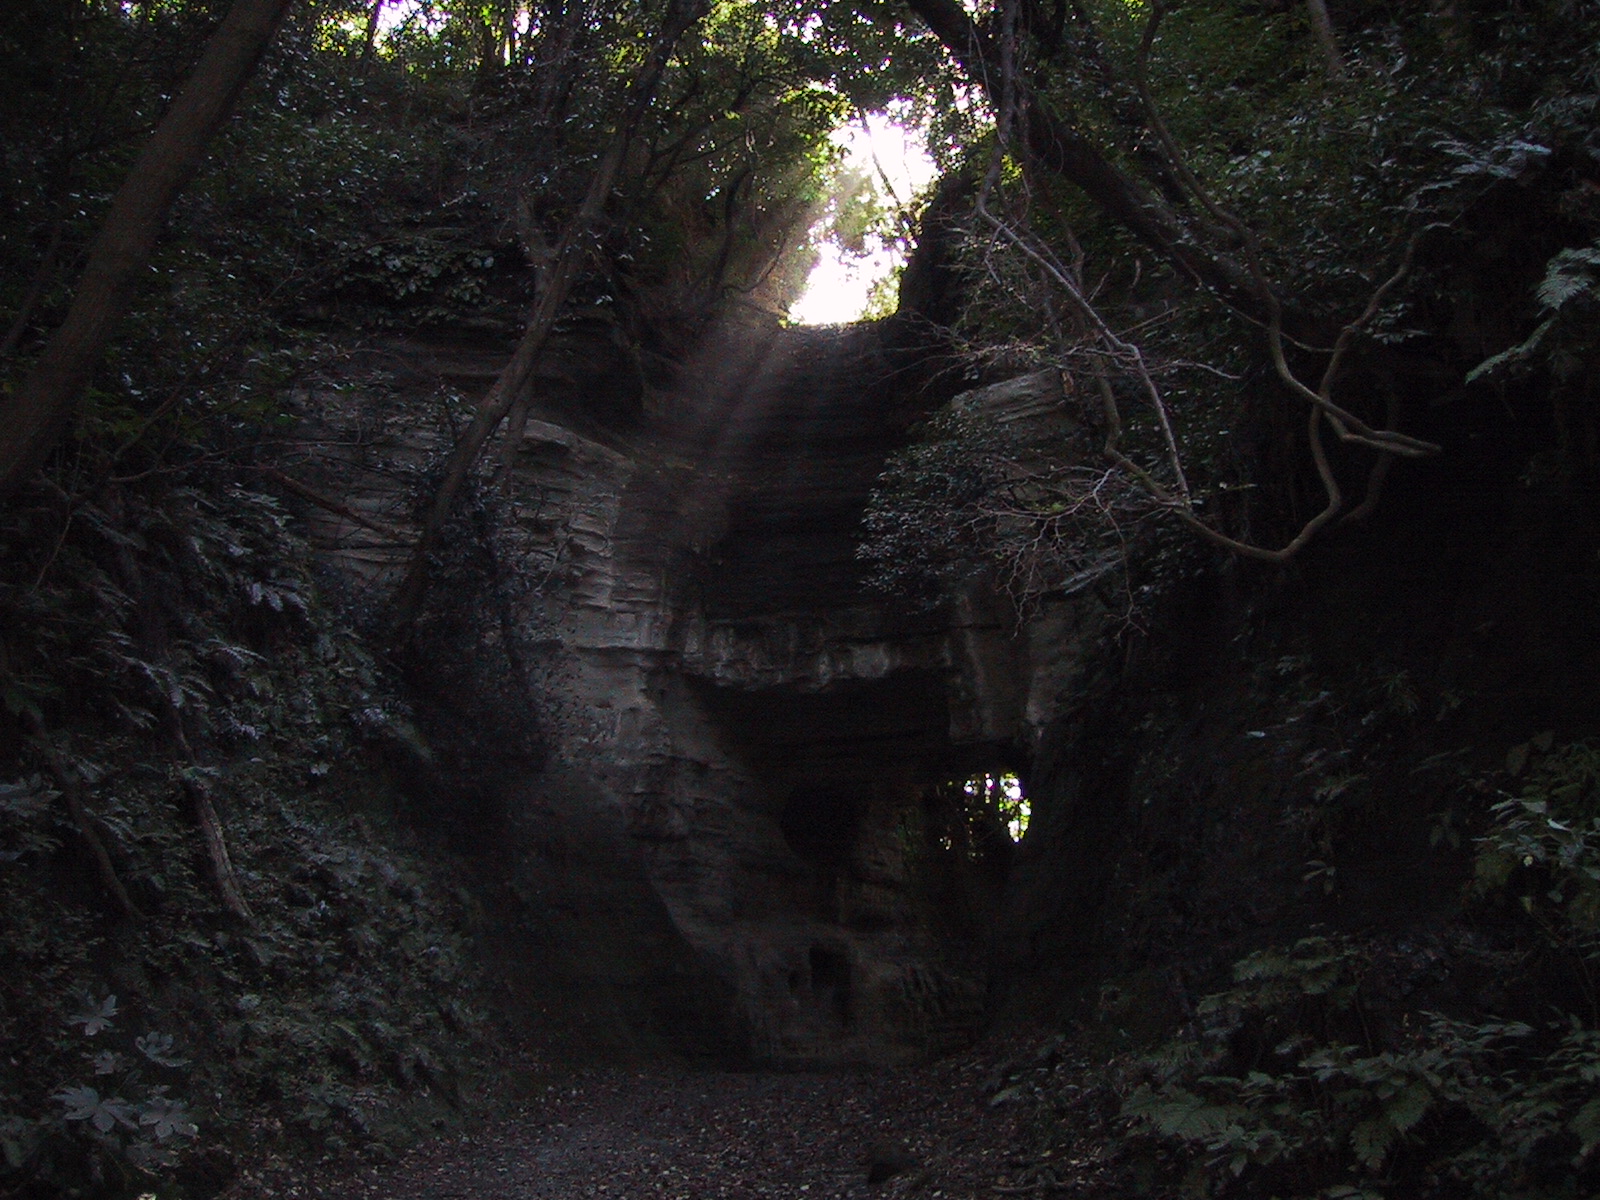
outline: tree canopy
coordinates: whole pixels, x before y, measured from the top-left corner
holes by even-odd
[[[1105,461],[1126,484],[1129,502],[1173,515],[1219,545],[1270,557],[1293,552],[1326,521],[1365,511],[1363,448],[1381,479],[1390,461],[1434,452],[1360,375],[1374,345],[1421,345],[1429,279],[1472,205],[1499,182],[1547,167],[1583,138],[1590,18],[1584,6],[1546,0],[1505,13],[1464,3],[1400,14],[1362,3],[1003,3],[967,9],[952,2],[710,4],[673,37],[658,71],[640,72],[672,26],[671,5],[514,0],[327,0],[299,5],[197,181],[176,203],[149,282],[94,378],[87,420],[156,421],[119,454],[138,455],[199,399],[149,400],[201,368],[236,392],[245,385],[216,356],[272,361],[320,320],[494,320],[521,327],[611,145],[620,156],[586,226],[571,304],[610,303],[643,341],[673,339],[734,298],[782,313],[812,262],[806,232],[827,199],[838,154],[827,135],[856,113],[890,106],[925,125],[950,182],[966,174],[976,209],[939,217],[965,227],[965,309],[953,325],[976,354],[1025,343],[1092,384]],[[2,46],[20,83],[3,102],[12,222],[4,235],[9,490],[23,485],[76,406],[22,419],[51,360],[38,354],[96,275],[90,244],[139,149],[224,8],[198,0],[37,4],[36,20]],[[1285,400],[1313,409],[1297,471],[1321,504],[1264,541],[1204,504],[1262,481],[1209,475],[1204,445],[1218,422],[1198,414],[1226,397],[1217,376],[1154,376],[1180,360],[1235,375],[1260,359],[1274,365]],[[1587,245],[1581,202],[1544,256]],[[1509,335],[1461,351],[1481,361],[1518,343]],[[1219,343],[1194,313],[1236,325]],[[1152,460],[1138,443],[1147,413],[1156,426]],[[81,371],[55,386],[82,395]]]

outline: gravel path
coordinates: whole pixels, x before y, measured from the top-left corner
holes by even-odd
[[[534,1110],[470,1139],[429,1148],[378,1180],[369,1195],[401,1200],[571,1200],[592,1197],[659,1198],[663,1200],[803,1200],[870,1196],[890,1190],[868,1184],[869,1173],[925,1185],[934,1172],[950,1177],[945,1196],[973,1195],[981,1174],[993,1180],[1008,1143],[1005,1117],[991,1114],[975,1086],[965,1089],[965,1104],[952,1104],[942,1088],[919,1087],[916,1075],[796,1075],[602,1072],[584,1075]]]
[[[846,1200],[893,1197],[965,1200],[1022,1195],[1113,1197],[1092,1144],[1078,1160],[1040,1163],[1036,1132],[1037,1110],[1028,1104],[992,1103],[998,1084],[1017,1064],[991,1047],[927,1066],[856,1074],[699,1073],[661,1068],[585,1070],[548,1089],[540,1099],[470,1134],[427,1142],[395,1163],[318,1183],[306,1179],[238,1180],[228,1196],[361,1200]]]

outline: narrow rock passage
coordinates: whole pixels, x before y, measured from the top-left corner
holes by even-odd
[[[393,1200],[756,1200],[827,1200],[911,1196],[960,1200],[1011,1194],[1101,1196],[1092,1152],[1067,1181],[1058,1177],[1042,1188],[1037,1182],[1037,1109],[1025,1104],[992,1103],[997,1082],[1018,1062],[991,1053],[971,1053],[924,1067],[856,1074],[702,1073],[661,1069],[583,1071],[487,1129],[423,1145],[398,1163],[323,1185],[289,1189],[300,1195]]]

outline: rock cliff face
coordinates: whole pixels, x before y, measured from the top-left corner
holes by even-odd
[[[975,1032],[985,1007],[989,917],[998,894],[998,872],[952,845],[931,797],[942,780],[1000,766],[1026,773],[1041,728],[1070,686],[1076,632],[1067,611],[1048,613],[1019,637],[977,596],[936,617],[905,618],[863,588],[854,554],[861,512],[884,460],[930,403],[907,383],[890,326],[788,330],[743,323],[711,337],[666,390],[640,385],[623,354],[602,336],[571,337],[551,360],[526,420],[496,452],[503,467],[496,562],[516,583],[492,601],[437,588],[433,606],[497,605],[501,619],[481,622],[473,653],[506,652],[521,682],[503,701],[512,724],[537,725],[542,752],[506,757],[487,785],[499,830],[474,852],[500,858],[505,882],[524,902],[524,924],[503,943],[532,994],[603,1042],[709,1052],[770,1064],[815,1065],[912,1059],[958,1044]],[[383,595],[406,535],[405,478],[439,453],[445,420],[429,418],[428,392],[455,386],[476,396],[499,365],[494,351],[403,342],[364,366],[358,384],[305,397],[339,451],[324,461],[322,483],[350,512],[314,511],[315,534],[345,585]],[[1061,416],[1059,380],[1042,376],[965,397],[993,417],[1049,429]],[[444,774],[429,784],[447,821],[468,819]]]

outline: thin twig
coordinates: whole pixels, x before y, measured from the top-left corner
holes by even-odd
[[[273,467],[258,466],[251,469],[265,478],[277,484],[293,494],[325,510],[370,530],[409,542],[401,530],[368,517],[350,508],[336,499],[318,491]]]

